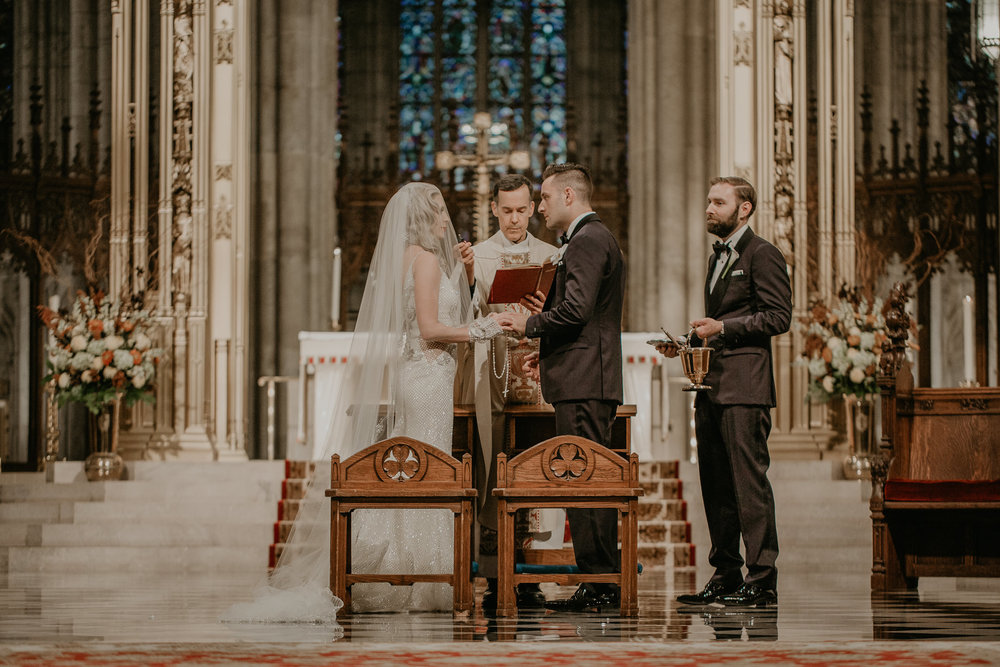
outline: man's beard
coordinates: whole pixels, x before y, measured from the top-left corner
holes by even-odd
[[[738,208],[730,217],[724,220],[720,220],[709,218],[707,221],[707,228],[708,232],[722,239],[727,237],[736,230],[739,225]]]

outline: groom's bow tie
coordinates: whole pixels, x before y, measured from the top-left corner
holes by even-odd
[[[717,259],[721,259],[723,253],[728,254],[730,250],[729,245],[719,241],[713,242],[713,249]]]
[[[569,238],[566,234],[562,234],[559,238],[561,245],[565,245],[569,243]]]

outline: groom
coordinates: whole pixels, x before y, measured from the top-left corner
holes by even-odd
[[[539,211],[544,216],[547,228],[561,232],[564,246],[554,283],[543,305],[537,298],[525,298],[536,309],[543,306],[543,312],[533,315],[510,313],[512,331],[540,339],[540,353],[530,355],[524,369],[540,378],[543,397],[554,406],[556,435],[578,435],[610,447],[611,428],[619,405],[623,403],[621,325],[625,285],[624,259],[616,240],[591,208],[592,183],[588,168],[576,163],[550,165],[544,170]],[[617,546],[617,510],[613,509],[567,509],[577,565],[582,573],[610,573],[620,571],[620,556]],[[584,584],[569,599],[545,603],[551,610],[580,611],[619,606],[619,590],[616,584]]]

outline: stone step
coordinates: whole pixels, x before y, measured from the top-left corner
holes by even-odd
[[[21,542],[3,546],[82,547],[147,547],[184,545],[190,547],[215,546],[241,546],[255,548],[270,541],[271,532],[269,524],[263,522],[252,524],[163,524],[65,524],[25,525]]]
[[[222,462],[211,463],[201,462],[125,461],[124,481],[170,479],[202,480],[206,482],[214,482],[230,480],[264,480],[279,481],[285,478],[285,461],[263,461]],[[82,461],[58,461],[51,465],[45,474],[48,481],[58,483],[87,482]]]
[[[246,480],[230,479],[206,483],[202,480],[182,479],[173,480],[52,483],[40,484],[7,484],[0,488],[0,503],[10,503],[26,501],[129,501],[154,503],[175,498],[197,498],[205,502],[234,501],[274,501],[281,497],[282,485],[281,481],[256,479]]]
[[[0,534],[12,523],[45,523],[68,522],[73,520],[75,503],[69,501],[65,502],[56,502],[35,501],[31,502],[4,503],[0,504]]]
[[[5,471],[0,473],[0,488],[7,484],[30,483],[41,483],[45,482],[46,472],[9,472]]]
[[[146,573],[263,571],[266,566],[266,550],[245,547],[215,546],[192,547],[188,546],[117,547],[95,546],[73,547],[69,546],[41,547],[0,547],[0,571],[11,573],[67,573],[88,572],[101,573],[116,572],[125,574],[134,573]]]
[[[207,503],[196,500],[185,499],[176,501],[145,504],[116,500],[97,503],[76,503],[72,513],[74,523],[149,521],[185,524],[215,524],[228,523],[241,524],[263,522],[272,523],[276,520],[275,501],[227,502],[215,502]]]

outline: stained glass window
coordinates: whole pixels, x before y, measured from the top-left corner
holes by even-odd
[[[475,149],[477,134],[472,122],[475,111],[486,110],[494,121],[488,133],[492,151],[528,149],[532,154],[532,169],[537,175],[547,162],[566,160],[565,110],[566,92],[565,0],[495,0],[485,3],[474,0],[400,0],[400,170],[417,181],[433,167],[434,154],[441,149],[467,153]],[[459,167],[453,175],[456,187],[461,188],[465,175]]]
[[[982,48],[982,40],[972,38],[981,36],[975,24],[970,0],[946,0],[949,102],[952,131],[952,139],[956,158],[969,155],[975,144],[981,140],[985,146],[995,146],[997,138],[996,131],[996,76],[993,62],[988,51]]]

